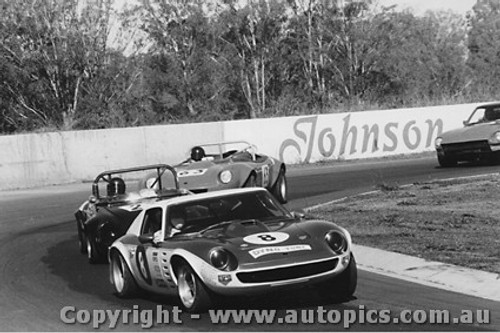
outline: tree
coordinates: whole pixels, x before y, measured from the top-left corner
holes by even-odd
[[[396,12],[389,10],[377,15],[375,27],[380,34],[379,46],[382,52],[378,52],[377,69],[384,79],[386,88],[377,93],[379,102],[385,100],[392,106],[409,105],[431,99],[438,100],[444,97],[450,97],[461,93],[465,86],[465,68],[466,50],[464,43],[466,33],[464,24],[455,14],[449,13],[427,14],[422,17],[414,16],[410,11]]]
[[[470,55],[467,63],[471,70],[472,84],[473,89],[489,96],[496,96],[500,85],[500,0],[478,0],[474,6],[472,14],[468,17],[469,29],[468,47]]]
[[[226,45],[225,52],[225,59],[230,59],[231,67],[239,72],[240,87],[249,109],[249,118],[255,118],[262,115],[266,111],[268,91],[268,84],[271,79],[270,68],[272,62],[278,60],[274,58],[280,42],[285,20],[284,5],[280,2],[260,0],[255,2],[251,1],[241,9],[236,9],[233,2],[229,9],[222,13],[220,17],[223,32],[220,38]]]
[[[8,98],[14,106],[15,113],[18,118],[24,118],[28,114],[34,115],[39,126],[56,126],[65,129],[75,128],[77,110],[83,83],[98,74],[107,60],[105,56],[110,14],[110,1],[102,1],[100,7],[90,6],[82,8],[77,0],[66,1],[50,0],[26,0],[18,2],[2,2],[4,11],[0,19],[1,25],[0,33],[1,63],[12,75],[3,77],[1,88],[8,92]]]

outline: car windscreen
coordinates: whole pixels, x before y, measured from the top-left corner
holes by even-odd
[[[480,123],[496,121],[500,119],[500,106],[489,106],[485,107],[479,107],[476,109],[474,111],[471,115],[467,121],[467,124],[470,125]]]
[[[188,203],[176,205],[169,208],[167,228],[173,228],[177,229],[182,233],[198,232],[207,228],[230,221],[255,220],[263,222],[286,218],[292,218],[292,215],[283,207],[270,195],[266,192],[255,192],[253,193],[246,193],[192,201]]]

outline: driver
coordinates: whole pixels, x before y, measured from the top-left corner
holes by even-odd
[[[124,195],[126,190],[126,186],[124,180],[118,177],[114,177],[112,178],[111,178],[107,186],[107,195],[110,197],[121,195]]]
[[[171,214],[170,221],[171,228],[168,236],[171,237],[178,233],[180,233],[182,229],[185,224],[185,220],[184,216],[182,216],[181,212],[175,211]]]
[[[205,152],[203,148],[199,146],[196,146],[191,149],[191,160],[194,161],[201,161],[205,156]]]

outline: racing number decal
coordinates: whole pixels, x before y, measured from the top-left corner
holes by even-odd
[[[262,168],[262,187],[266,187],[269,185],[270,177],[270,170],[269,165],[263,165]]]
[[[285,241],[290,237],[287,233],[279,232],[262,232],[264,233],[259,233],[250,235],[244,238],[243,240],[247,243],[259,245],[263,245],[276,244],[281,243]]]
[[[276,240],[276,237],[273,236],[269,234],[264,234],[262,235],[258,235],[258,239],[259,237],[262,241],[267,242],[272,242]]]
[[[147,261],[145,248],[142,244],[137,247],[136,254],[136,261],[137,267],[141,276],[146,282],[147,284],[151,285],[152,281]]]

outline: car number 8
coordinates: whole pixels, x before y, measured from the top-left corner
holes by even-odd
[[[264,232],[266,233],[251,234],[253,235],[246,236],[243,240],[247,243],[259,245],[264,245],[281,243],[285,241],[290,237],[287,233],[279,232]]]

